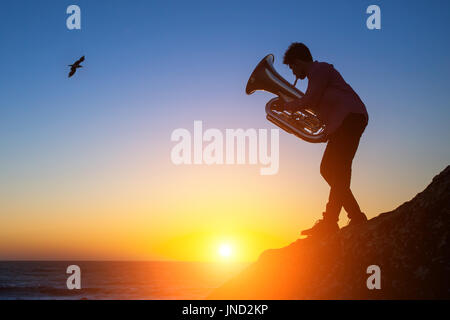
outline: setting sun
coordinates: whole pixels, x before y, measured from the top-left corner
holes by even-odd
[[[228,244],[222,244],[219,248],[218,252],[221,257],[226,258],[230,257],[232,254],[232,247]]]

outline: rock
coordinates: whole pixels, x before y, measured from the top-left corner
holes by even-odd
[[[391,212],[382,213],[361,226],[343,228],[336,234],[323,239],[300,239],[283,248],[266,250],[260,255],[259,259],[240,274],[214,291],[207,299],[450,299],[450,247],[449,243],[450,219],[450,165],[445,170],[435,177],[426,189]],[[378,265],[381,270],[381,290],[369,290],[366,285],[366,280],[371,275],[366,272],[369,265]]]

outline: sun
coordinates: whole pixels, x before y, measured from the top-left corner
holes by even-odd
[[[232,247],[228,244],[221,244],[219,247],[218,251],[219,255],[223,258],[227,258],[231,257],[233,252]]]

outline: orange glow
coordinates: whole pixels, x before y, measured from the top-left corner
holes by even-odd
[[[120,168],[106,168],[92,172],[81,172],[59,180],[25,181],[16,188],[9,188],[1,202],[0,227],[0,251],[3,259],[171,260],[223,262],[227,261],[246,262],[255,261],[264,250],[285,246],[299,238],[300,230],[313,224],[323,210],[330,190],[319,174],[318,164],[312,166],[310,148],[319,152],[313,159],[319,160],[322,152],[318,146],[295,143],[295,147],[304,154],[297,156],[281,152],[280,172],[273,176],[260,176],[256,166],[173,166],[167,158],[168,152],[150,162],[131,161],[122,163]],[[228,244],[233,250],[227,258],[217,253],[222,244]],[[361,204],[369,214],[379,209],[367,208],[368,195],[361,194]],[[359,180],[354,178],[355,190],[365,191]],[[394,205],[377,202],[376,206],[386,209]],[[304,170],[298,169],[300,159]],[[342,216],[345,223],[345,212]]]

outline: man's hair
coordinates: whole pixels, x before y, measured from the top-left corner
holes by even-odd
[[[286,51],[284,55],[283,63],[287,65],[289,65],[294,62],[295,58],[306,62],[312,62],[313,60],[312,56],[309,49],[308,48],[305,44],[297,42],[293,42]]]

